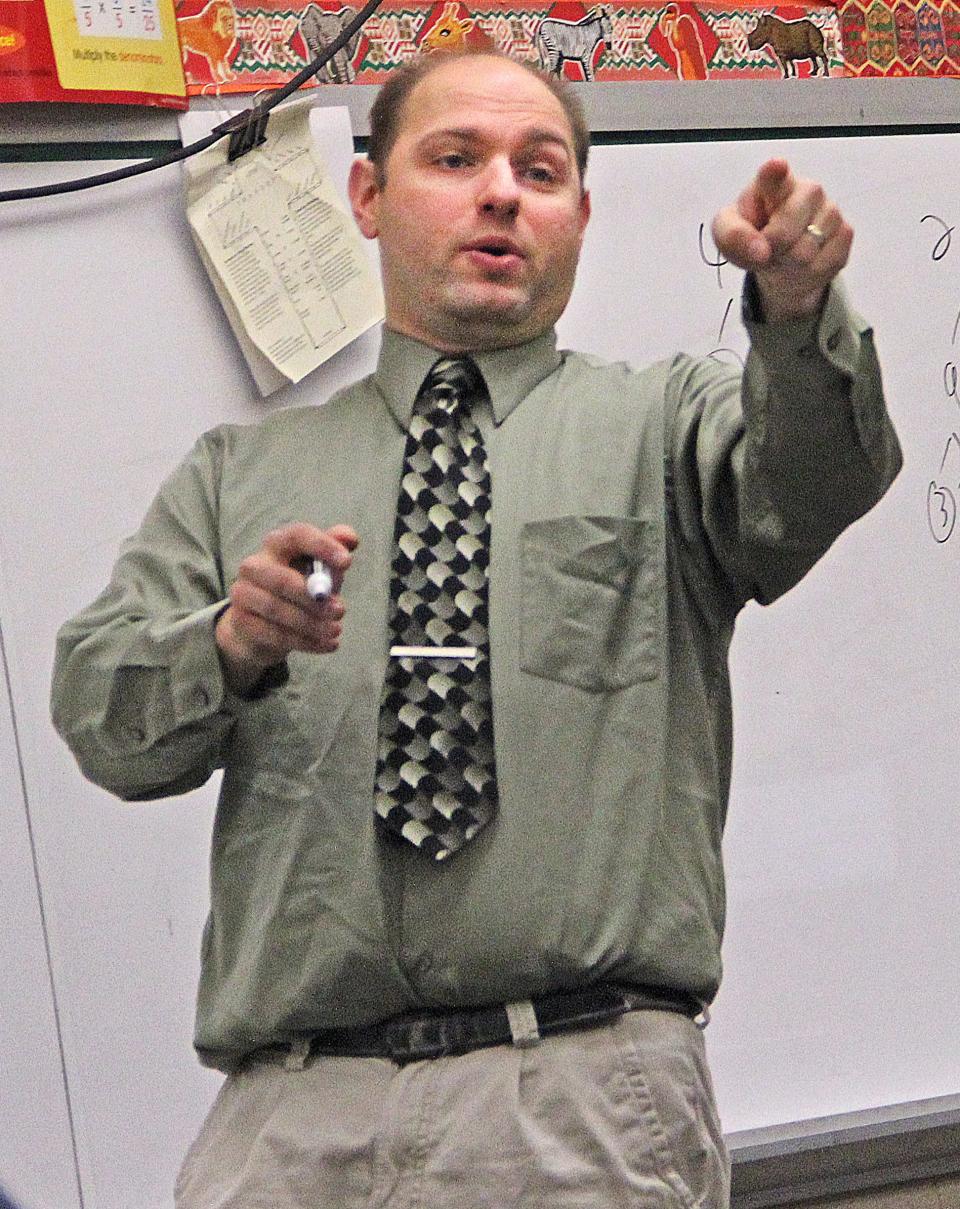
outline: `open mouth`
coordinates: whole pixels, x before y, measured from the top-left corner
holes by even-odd
[[[492,239],[469,245],[468,251],[500,259],[511,257],[521,258],[521,254],[517,246],[508,241]]]
[[[475,243],[467,247],[466,251],[470,259],[476,264],[487,270],[510,271],[518,270],[523,262],[523,257],[515,245],[502,241],[493,240]]]

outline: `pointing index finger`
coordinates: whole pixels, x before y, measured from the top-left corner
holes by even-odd
[[[769,263],[775,251],[766,231],[767,226],[788,200],[796,188],[797,182],[786,160],[776,157],[765,162],[734,204],[721,211],[714,220],[713,233],[718,249],[740,268],[757,271]]]
[[[763,226],[788,198],[795,186],[795,179],[787,161],[778,158],[767,161],[760,167],[754,182],[754,192],[760,213],[756,216],[759,220],[759,227]]]

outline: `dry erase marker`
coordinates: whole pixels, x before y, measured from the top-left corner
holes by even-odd
[[[333,592],[333,581],[331,571],[321,559],[315,557],[311,562],[312,569],[306,580],[306,590],[313,599],[319,601],[329,598]]]

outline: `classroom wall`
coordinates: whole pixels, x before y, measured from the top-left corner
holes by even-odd
[[[708,1037],[726,1126],[742,1129],[956,1093],[960,1078],[951,1014],[957,999],[960,937],[939,903],[959,900],[952,717],[960,660],[955,612],[960,536],[941,542],[930,526],[929,485],[941,476],[958,417],[942,386],[955,335],[958,244],[937,260],[934,214],[949,228],[960,191],[960,144],[949,135],[918,138],[598,149],[594,157],[595,221],[563,341],[643,362],[682,346],[703,353],[743,341],[735,330],[737,274],[711,265],[697,230],[765,153],[782,149],[841,195],[860,228],[851,284],[876,323],[894,410],[908,453],[907,469],[883,506],[840,544],[804,586],[771,610],[745,613],[734,650],[738,759],[727,851],[731,898],[726,981]],[[252,420],[277,403],[314,401],[370,363],[376,343],[368,340],[279,402],[257,399],[185,236],[176,177],[121,187],[110,196],[0,213],[8,289],[0,295],[6,446],[0,453],[0,617],[8,642],[12,701],[21,726],[24,781],[6,786],[20,838],[6,850],[17,869],[42,1036],[35,1046],[47,1062],[48,1093],[25,1066],[14,1069],[19,1152],[49,1148],[59,1180],[56,1197],[19,1161],[12,1169],[29,1209],[72,1209],[78,1198],[69,1145],[74,1137],[85,1209],[166,1209],[173,1172],[216,1087],[216,1077],[198,1069],[188,1048],[213,786],[174,802],[124,807],[83,782],[48,725],[46,695],[55,627],[103,583],[119,539],[135,524],[157,482],[203,426],[224,419]],[[64,1079],[56,1072],[53,990],[58,993]],[[43,889],[53,977],[46,970],[39,919]],[[44,1121],[31,1099],[37,1088],[55,1108]],[[32,877],[28,829],[34,833],[39,881]],[[56,591],[51,591],[50,552],[56,552]]]

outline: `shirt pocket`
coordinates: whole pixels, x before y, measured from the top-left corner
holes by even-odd
[[[659,671],[663,573],[655,526],[644,518],[609,516],[568,516],[527,523],[521,531],[521,668],[528,673],[593,692],[622,689],[640,681],[656,679]]]

